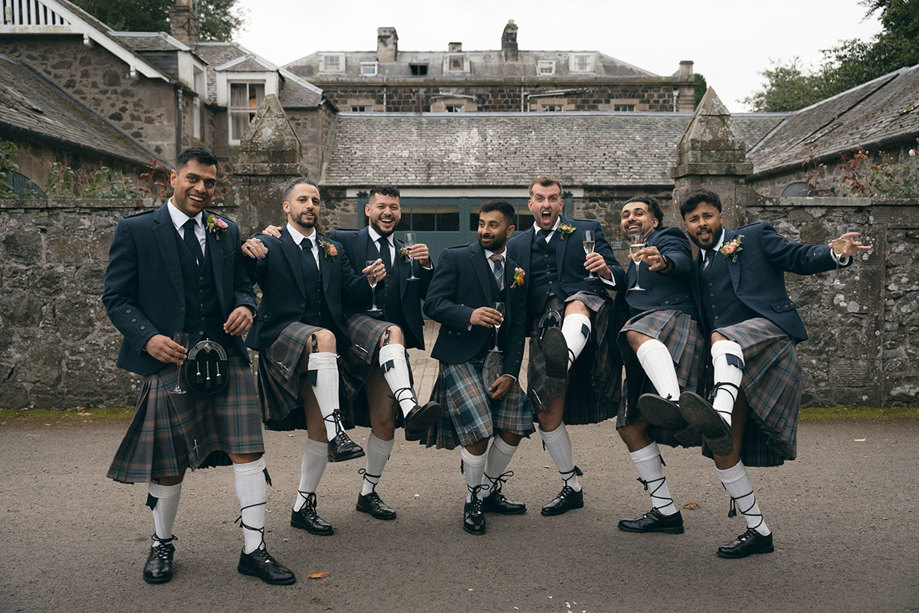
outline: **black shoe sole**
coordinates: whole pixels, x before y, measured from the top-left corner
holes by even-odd
[[[356,504],[356,510],[369,515],[376,519],[386,521],[397,519],[397,515],[394,513],[391,515],[381,515],[373,513],[373,511],[362,507]]]
[[[527,509],[524,507],[518,510],[503,510],[496,508],[491,508],[483,506],[482,511],[486,513],[498,514],[505,515],[518,515],[525,514]]]
[[[541,516],[556,516],[561,515],[571,510],[583,508],[584,503],[582,502],[578,504],[572,504],[568,505],[562,510],[551,510],[547,511],[545,507],[541,510]]]
[[[724,552],[720,549],[716,552],[718,557],[725,559],[739,559],[750,556],[750,555],[770,553],[774,552],[774,546],[766,549],[751,551],[740,554],[736,554]]]
[[[296,583],[296,578],[294,577],[278,581],[270,580],[260,576],[257,573],[246,568],[241,565],[238,565],[237,569],[240,574],[257,577],[267,584],[274,585],[290,585]]]
[[[620,522],[617,527],[622,531],[633,533],[653,533],[676,534],[683,534],[685,530],[683,526],[662,528],[643,529],[633,528],[627,526]]]
[[[299,524],[292,521],[290,523],[291,527],[302,530],[306,531],[312,535],[321,536],[330,536],[334,534],[334,529],[330,529],[327,531],[317,531],[308,527],[309,526]]]
[[[404,427],[406,431],[417,432],[424,432],[430,427],[436,424],[441,419],[442,413],[442,408],[437,402],[429,402],[422,406],[420,404],[417,413],[413,415],[411,420],[406,420]]]
[[[568,348],[564,337],[560,329],[552,327],[546,330],[541,343],[541,347],[546,366],[546,375],[554,378],[563,379],[566,377],[568,369]]]
[[[463,527],[464,531],[465,531],[470,534],[475,535],[477,536],[486,534],[487,531],[484,529],[480,531],[476,531],[472,529],[468,528],[464,523]]]
[[[150,578],[143,576],[144,581],[149,584],[154,584],[154,585],[166,583],[170,581],[173,577],[171,575],[167,577],[157,578]]]
[[[706,444],[713,454],[720,456],[729,456],[733,450],[733,436],[730,427],[704,398],[692,392],[682,392],[680,399],[680,411],[686,421],[697,428]]]
[[[329,462],[342,462],[363,457],[366,455],[363,449],[358,448],[357,451],[344,454],[340,454],[333,456],[332,454],[328,454],[328,458]]]
[[[688,424],[680,412],[679,408],[675,403],[665,399],[655,394],[642,394],[638,401],[638,407],[641,417],[653,425],[670,429],[678,429],[685,428]]]

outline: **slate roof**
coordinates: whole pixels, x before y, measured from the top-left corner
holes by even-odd
[[[191,51],[191,48],[170,35],[163,32],[111,32],[112,36],[116,38],[123,43],[132,49],[139,52],[150,51]]]
[[[879,145],[914,139],[919,135],[919,65],[900,69],[791,114],[749,154],[756,174],[775,172],[792,167],[798,167],[812,155],[818,158],[834,157],[862,146],[870,149]]]
[[[585,186],[672,186],[670,172],[675,163],[676,147],[692,116],[688,113],[588,113],[405,113],[341,113],[336,117],[329,145],[325,151],[321,183],[330,186],[363,186],[382,182],[405,186],[520,186],[539,173],[554,174],[563,184]],[[734,117],[746,142],[756,142],[785,116],[776,114],[742,114]]]
[[[101,155],[119,158],[146,165],[155,156],[60,89],[41,74],[16,60],[0,55],[0,125],[11,129],[29,132],[42,139],[59,142],[94,151]]]

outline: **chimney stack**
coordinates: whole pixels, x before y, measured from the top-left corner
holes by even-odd
[[[516,62],[518,58],[517,32],[518,28],[515,24],[513,19],[510,19],[504,29],[502,36],[502,51],[505,62]]]
[[[448,52],[452,53],[456,52],[457,53],[462,52],[462,42],[449,42],[448,45]]]
[[[176,0],[169,11],[170,31],[171,35],[178,40],[187,45],[193,45],[198,42],[198,36],[197,17],[193,9],[193,0]]]
[[[395,62],[397,59],[398,45],[398,36],[395,27],[378,27],[377,58],[377,62]]]

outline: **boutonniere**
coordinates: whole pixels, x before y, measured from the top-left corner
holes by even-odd
[[[213,214],[210,214],[206,220],[206,227],[208,231],[215,234],[215,240],[220,240],[220,235],[228,229],[228,225],[225,221]]]
[[[410,251],[410,247],[405,246],[401,248],[400,252],[401,258],[402,256],[403,261],[407,263],[411,261]]]
[[[565,240],[566,237],[574,232],[576,228],[572,225],[566,224],[560,224],[557,229],[559,236],[560,240]]]
[[[319,242],[319,246],[321,247],[324,253],[324,258],[335,258],[338,254],[337,248],[333,244],[328,241],[323,239]]]
[[[513,280],[510,286],[511,290],[512,289],[524,286],[525,281],[525,271],[519,267],[515,267],[513,275]]]
[[[732,263],[736,263],[737,259],[737,255],[742,249],[741,242],[744,235],[739,235],[734,239],[724,244],[719,250],[720,253],[726,257],[730,258]]]

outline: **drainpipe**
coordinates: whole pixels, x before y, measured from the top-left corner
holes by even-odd
[[[176,96],[176,133],[175,137],[176,143],[176,153],[174,157],[178,157],[182,150],[183,118],[184,102],[183,104],[182,87],[178,82],[173,82],[173,85]]]

